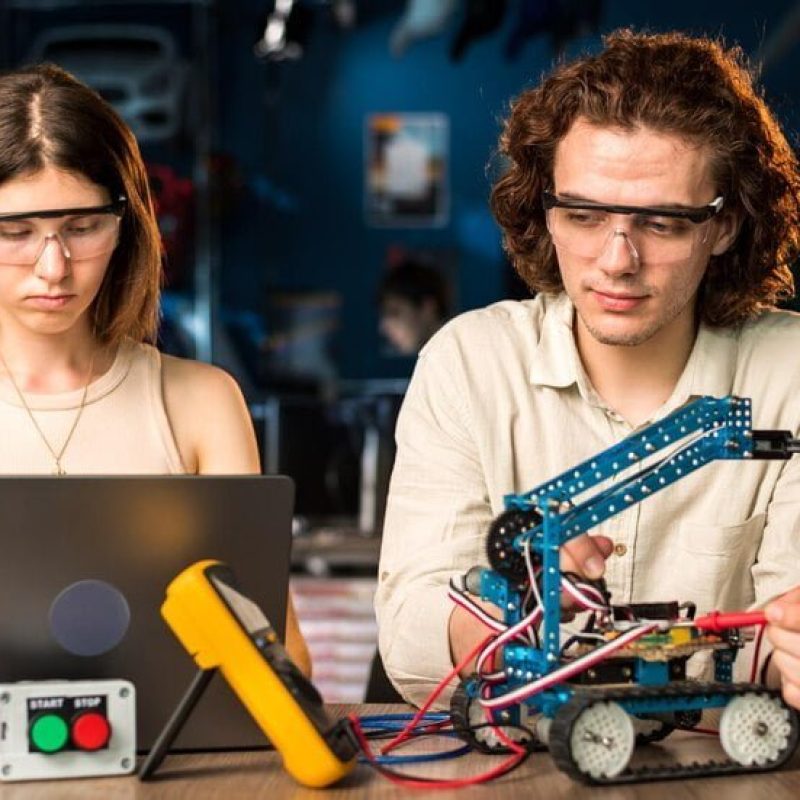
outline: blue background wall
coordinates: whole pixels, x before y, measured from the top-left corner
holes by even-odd
[[[486,172],[509,99],[534,82],[551,66],[554,53],[546,36],[528,40],[517,61],[507,62],[502,51],[514,24],[520,0],[510,0],[502,29],[470,45],[462,61],[453,63],[447,54],[461,18],[457,11],[443,35],[413,44],[401,59],[389,54],[389,36],[405,7],[405,0],[358,0],[358,24],[346,32],[334,26],[327,3],[320,0],[298,0],[315,18],[303,60],[266,65],[255,58],[252,47],[262,32],[271,0],[219,0],[212,12],[217,18],[215,147],[224,157],[214,200],[223,248],[218,281],[225,312],[249,311],[257,324],[278,331],[283,324],[266,300],[275,291],[334,292],[342,299],[338,331],[333,340],[335,368],[345,379],[409,375],[413,360],[389,356],[378,334],[375,294],[390,246],[439,249],[452,254],[457,267],[456,296],[459,310],[481,306],[507,295],[510,271],[501,253],[499,235],[487,209],[490,180]],[[380,111],[441,112],[450,118],[450,219],[446,227],[433,229],[369,228],[363,218],[363,134],[366,115]],[[600,33],[625,25],[656,30],[679,28],[697,33],[722,34],[751,55],[776,29],[798,0],[762,0],[758,2],[605,0]],[[173,29],[190,57],[190,3],[73,3],[45,12],[0,6],[2,61],[9,66],[23,60],[37,29],[72,22],[111,20],[157,24]],[[795,42],[781,62],[766,70],[763,82],[769,99],[796,144],[799,121],[800,46]],[[192,132],[179,143],[145,151],[148,158],[171,163],[186,176],[192,172]],[[569,43],[567,56],[599,48],[599,34],[590,34]],[[252,339],[247,359],[252,367],[263,361]]]
[[[554,56],[547,38],[530,39],[516,62],[505,61],[502,50],[517,12],[512,3],[500,31],[471,45],[461,63],[450,62],[447,52],[458,21],[456,16],[445,35],[413,44],[401,59],[388,52],[389,35],[405,4],[376,0],[357,28],[350,31],[337,30],[325,15],[319,14],[302,61],[269,66],[257,63],[251,55],[259,3],[252,4],[252,24],[243,24],[242,14],[224,24],[220,143],[224,150],[235,153],[247,183],[247,208],[226,223],[222,296],[226,304],[263,311],[265,292],[271,289],[336,290],[343,298],[341,328],[336,340],[336,356],[342,377],[357,378],[408,374],[410,361],[387,356],[379,340],[374,296],[388,246],[456,248],[459,273],[457,291],[460,309],[476,307],[504,297],[506,289],[499,236],[486,206],[490,183],[486,170],[509,99],[548,69]],[[366,226],[363,213],[363,129],[365,116],[376,111],[438,111],[449,116],[451,128],[450,174],[451,214],[448,226],[438,229],[377,229]],[[752,53],[794,4],[767,0],[758,4],[717,2],[642,3],[618,1],[605,3],[602,31],[628,24],[658,30],[677,28],[722,35]],[[800,46],[764,75],[768,95],[793,135],[798,123],[797,82]],[[590,35],[571,42],[567,55],[599,47],[599,37]]]

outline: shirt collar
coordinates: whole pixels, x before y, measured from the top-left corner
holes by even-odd
[[[573,334],[573,324],[574,310],[571,302],[565,293],[557,295],[543,295],[542,299],[545,309],[539,341],[532,358],[529,374],[529,379],[532,384],[564,389],[577,381],[580,362]]]
[[[574,307],[566,294],[542,296],[545,310],[539,342],[533,354],[528,378],[532,384],[564,389],[580,381],[584,373],[573,334]],[[677,406],[694,397],[706,395],[719,397],[732,393],[738,346],[738,331],[733,328],[713,328],[701,322],[692,351],[669,404]]]

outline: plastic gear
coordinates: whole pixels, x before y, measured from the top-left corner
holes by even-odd
[[[636,735],[632,719],[621,706],[613,702],[600,702],[592,705],[581,713],[574,722],[570,736],[570,750],[575,763],[580,771],[594,778],[612,778],[622,773],[628,765],[634,750]]]
[[[511,752],[505,741],[499,737],[491,727],[485,726],[487,722],[486,713],[482,706],[471,697],[464,683],[456,688],[451,700],[451,716],[454,729],[458,735],[475,749],[488,754],[507,753]],[[502,725],[497,725],[509,739],[521,744],[533,744],[531,737],[526,735],[519,727],[506,727]],[[523,714],[527,709],[523,706],[521,710]]]
[[[538,525],[542,520],[541,514],[534,509],[524,511],[512,509],[504,512],[495,518],[490,527],[487,538],[487,554],[490,565],[497,572],[505,577],[515,581],[525,580],[528,575],[524,557],[514,546],[514,540],[517,535]],[[538,563],[538,554],[531,552],[534,564]]]
[[[720,742],[727,755],[739,764],[764,766],[779,759],[788,746],[792,728],[789,711],[779,698],[759,693],[751,692],[733,698],[723,710],[720,723]]]

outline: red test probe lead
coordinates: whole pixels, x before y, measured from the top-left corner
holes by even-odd
[[[698,629],[716,632],[720,632],[730,628],[767,625],[767,621],[763,611],[722,613],[714,611],[706,615],[692,620],[691,624]]]

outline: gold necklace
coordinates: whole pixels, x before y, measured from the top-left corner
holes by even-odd
[[[54,469],[52,474],[62,476],[67,474],[63,468],[61,461],[82,415],[85,405],[89,386],[91,382],[96,351],[91,360],[87,378],[84,387],[78,411],[63,444],[58,452],[56,452],[43,432],[16,381],[4,358],[0,352],[0,361],[5,369],[18,397],[41,439],[54,460]]]

